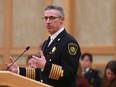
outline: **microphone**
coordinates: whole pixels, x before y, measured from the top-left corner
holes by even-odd
[[[6,71],[9,70],[12,65],[21,57],[24,53],[30,49],[30,46],[27,46],[23,52],[21,52],[23,53],[19,55],[16,59],[17,60],[14,60],[11,64],[6,70]]]

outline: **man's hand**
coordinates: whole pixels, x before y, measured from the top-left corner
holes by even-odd
[[[16,63],[15,63],[11,66],[9,65],[11,65],[13,61],[12,57],[10,57],[10,61],[11,63],[10,64],[6,64],[6,69],[9,69],[7,70],[15,73],[18,73],[18,67]]]
[[[44,69],[46,62],[45,56],[43,55],[43,51],[40,51],[40,57],[34,56],[32,56],[33,63],[34,62],[35,62],[37,67],[37,68]]]

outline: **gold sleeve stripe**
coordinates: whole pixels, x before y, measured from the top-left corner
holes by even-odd
[[[33,79],[35,79],[35,75],[36,77],[35,73],[36,75],[35,70],[34,68],[33,68],[26,68],[26,77]]]
[[[63,72],[62,67],[60,67],[59,73],[59,77],[58,80],[61,76],[62,71],[61,73],[62,70]]]
[[[30,69],[31,74],[30,77],[31,78],[33,79],[33,69]]]
[[[28,69],[27,67],[26,70],[26,77],[30,78],[27,76],[29,76]]]
[[[56,65],[54,63],[52,71],[51,75],[52,73],[52,78],[56,79],[54,78],[54,74],[56,70],[55,71],[56,67],[55,68]]]
[[[31,69],[31,78],[34,79],[34,70],[36,69]]]
[[[56,65],[54,65],[53,77],[54,79],[58,79],[55,77],[57,77],[57,73],[58,69]]]
[[[56,68],[56,72],[54,73],[55,77],[53,78],[57,80],[59,76],[58,75],[59,71],[58,73],[59,69],[60,68]]]
[[[53,65],[52,63],[51,72],[50,70],[49,78],[52,77],[52,71],[54,63]]]
[[[61,73],[61,77],[63,77],[63,75],[64,71],[62,69]]]
[[[35,68],[33,71],[33,79],[35,79],[36,75]]]
[[[32,78],[32,73],[30,68],[29,71],[30,73],[29,78]]]
[[[29,78],[32,78],[32,73],[30,68],[29,71],[30,72],[29,75],[30,73]]]
[[[55,70],[55,64],[53,64],[52,72],[51,71],[51,76],[53,79],[54,75],[54,71],[53,70]]]
[[[28,77],[27,68],[26,69],[26,77]]]
[[[57,80],[61,77],[63,77],[63,71],[61,66],[54,64],[53,63],[50,71],[49,78]]]
[[[32,71],[34,70],[30,69],[30,78],[34,79],[33,78],[33,76],[31,75],[33,75]]]
[[[57,72],[56,76],[56,80],[58,80],[60,77],[60,72],[62,68],[61,66],[58,66],[57,71],[55,72]]]
[[[27,77],[30,78],[30,70],[31,69],[27,68]]]
[[[30,78],[30,69],[28,67],[28,78]]]

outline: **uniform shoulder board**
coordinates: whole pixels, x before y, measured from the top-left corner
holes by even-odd
[[[78,45],[76,43],[72,42],[71,41],[68,45],[68,50],[70,55],[75,55],[76,54],[78,49]]]

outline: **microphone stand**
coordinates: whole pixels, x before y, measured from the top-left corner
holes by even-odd
[[[26,47],[27,48],[23,51],[24,52],[17,57],[19,58],[15,58],[17,59],[13,61],[9,67],[7,67],[6,71],[8,71],[13,64],[22,56],[25,52],[29,50],[30,46]]]

